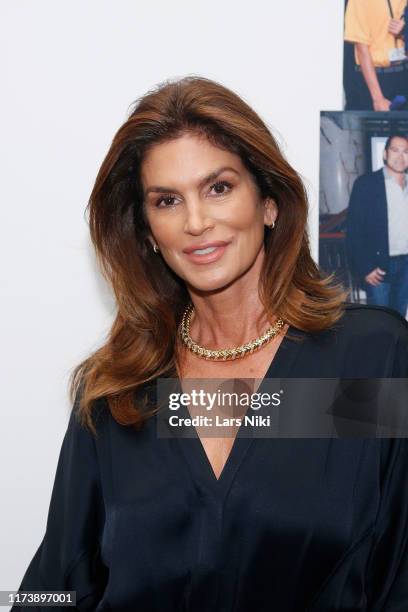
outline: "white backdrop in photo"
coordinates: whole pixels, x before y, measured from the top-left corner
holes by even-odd
[[[0,54],[2,66],[1,127],[1,228],[2,436],[1,453],[0,590],[17,589],[23,574],[43,536],[59,451],[68,420],[67,380],[73,367],[104,340],[113,318],[114,302],[97,270],[83,213],[98,169],[114,134],[126,117],[131,102],[164,79],[195,74],[218,80],[241,95],[271,127],[291,164],[304,176],[310,196],[310,229],[313,253],[317,257],[318,231],[319,110],[342,110],[342,3],[313,0],[306,2],[223,2],[151,1],[146,3],[130,1],[74,0],[67,2],[14,0],[0,3]]]

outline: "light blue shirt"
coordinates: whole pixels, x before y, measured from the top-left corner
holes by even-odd
[[[390,256],[408,254],[408,183],[406,175],[403,189],[384,166],[383,170],[385,181],[387,203],[388,223],[389,252]]]

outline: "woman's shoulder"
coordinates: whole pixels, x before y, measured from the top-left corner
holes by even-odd
[[[112,418],[107,399],[104,395],[93,401],[92,406],[87,417],[79,408],[79,402],[82,390],[78,389],[75,396],[75,399],[70,411],[67,432],[69,436],[88,441],[87,444],[93,444],[97,442],[100,437],[109,427],[109,422]],[[92,422],[93,429],[91,429],[88,421]]]
[[[381,339],[385,341],[398,340],[408,343],[408,321],[396,311],[388,307],[359,304],[345,302],[343,305],[342,314],[338,320],[330,327],[317,332],[300,332],[300,336],[307,336],[315,342],[323,344],[330,344],[334,341],[337,343],[342,340],[346,341],[352,339]]]
[[[408,323],[398,312],[386,307],[356,304],[345,302],[343,306],[342,316],[330,327],[322,331],[304,334],[306,340],[301,356],[301,371],[304,376],[315,376],[356,378],[385,377],[408,377]]]
[[[408,377],[408,322],[398,312],[387,307],[346,303],[342,317],[336,325],[336,336],[338,344],[343,347],[343,352],[350,372],[361,372],[361,376],[366,375],[389,377]]]
[[[408,321],[400,314],[397,311],[387,307],[352,303],[346,302],[344,305],[343,315],[334,328],[353,334],[382,334],[387,333],[397,338],[402,337],[408,341]]]

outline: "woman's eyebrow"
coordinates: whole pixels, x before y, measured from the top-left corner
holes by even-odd
[[[200,188],[210,182],[214,180],[223,172],[228,170],[233,172],[238,175],[240,174],[237,170],[232,167],[224,166],[217,169],[199,181],[198,187]],[[145,198],[147,194],[151,192],[160,193],[166,193],[170,192],[179,194],[179,192],[171,187],[159,186],[150,186],[145,190],[144,194]]]

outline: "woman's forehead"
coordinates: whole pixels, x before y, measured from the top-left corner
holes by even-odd
[[[153,146],[146,155],[141,165],[141,174],[143,182],[147,183],[151,181],[163,183],[177,179],[178,182],[189,182],[200,183],[209,175],[216,172],[221,168],[228,168],[233,172],[242,174],[246,171],[239,156],[234,153],[213,145],[207,138],[183,135],[179,138],[164,142]]]

